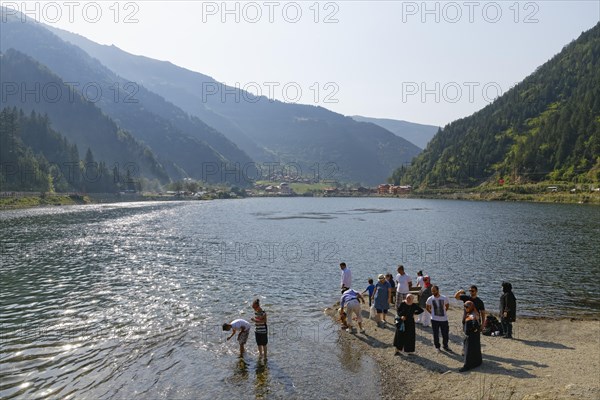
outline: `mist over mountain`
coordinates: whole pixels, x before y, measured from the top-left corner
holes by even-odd
[[[114,46],[99,45],[81,36],[54,29],[55,34],[80,47],[118,74],[133,81],[137,81],[187,112],[198,117],[220,131],[258,162],[270,162],[293,163],[299,165],[304,173],[335,164],[335,170],[321,177],[370,184],[383,182],[397,165],[408,162],[421,151],[418,147],[375,124],[361,123],[321,107],[279,102],[263,96],[257,97],[247,92],[224,85],[205,75],[182,68],[166,62],[129,54]]]
[[[351,117],[358,122],[369,122],[378,125],[416,145],[423,150],[427,144],[439,129],[440,128],[436,126],[420,124],[401,120],[378,118],[373,118],[355,115]]]
[[[168,169],[169,175],[175,179],[187,176],[210,181],[236,180],[234,176],[226,177],[219,173],[207,174],[207,170],[227,164],[239,163],[244,164],[252,161],[248,156],[221,134],[198,119],[190,116],[182,110],[135,82],[122,78],[77,47],[64,41],[52,33],[42,25],[34,22],[22,23],[17,18],[8,18],[8,22],[2,22],[2,39],[0,43],[0,50],[5,51],[10,48],[14,48],[34,58],[46,66],[109,116],[121,127],[148,145]]]
[[[127,132],[122,130],[94,104],[88,101],[84,97],[47,68],[28,56],[13,49],[9,50],[0,56],[0,65],[3,94],[0,100],[0,108],[15,107],[23,111],[28,115],[33,111],[41,115],[46,114],[53,129],[61,133],[82,152],[91,148],[97,160],[101,160],[110,165],[118,164],[122,166],[133,163],[139,175],[162,182],[168,181],[168,174],[149,148],[135,139]],[[29,145],[35,147],[31,142],[25,142]]]

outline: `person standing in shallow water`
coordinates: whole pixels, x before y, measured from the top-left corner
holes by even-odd
[[[466,315],[463,329],[466,336],[463,347],[464,355],[464,363],[463,367],[459,369],[459,372],[464,372],[479,366],[482,364],[482,359],[480,339],[481,327],[478,319],[478,315],[474,303],[471,301],[466,301],[464,305]]]
[[[254,317],[250,319],[255,323],[255,337],[257,345],[259,352],[259,358],[267,359],[268,330],[267,327],[267,315],[265,311],[260,307],[260,299],[255,299],[252,304],[252,307],[255,313]]]
[[[500,312],[501,322],[504,334],[504,338],[512,338],[512,324],[516,319],[516,299],[512,291],[512,287],[511,283],[507,282],[503,282],[502,285],[503,293],[500,299]]]
[[[238,337],[238,341],[240,348],[240,356],[244,355],[245,349],[245,345],[248,339],[249,333],[251,326],[246,320],[242,319],[237,319],[229,323],[224,323],[222,326],[223,331],[232,331],[231,335],[227,337],[227,341],[231,339],[239,331]]]
[[[409,294],[397,309],[396,326],[396,332],[394,338],[394,345],[396,349],[396,354],[399,354],[403,350],[407,353],[411,353],[415,351],[415,341],[416,339],[414,315],[423,313],[424,311],[421,307],[413,302],[413,296]]]

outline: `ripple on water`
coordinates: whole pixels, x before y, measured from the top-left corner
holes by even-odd
[[[599,216],[593,210],[577,207],[419,201],[388,199],[253,199],[228,202],[160,203],[25,210],[0,213],[0,243],[4,258],[0,272],[0,398],[129,398],[149,395],[166,398],[222,397],[224,383],[232,397],[316,398],[340,396],[339,386],[314,383],[338,381],[344,375],[352,393],[361,398],[378,392],[375,364],[339,338],[339,329],[321,311],[338,298],[339,261],[348,261],[358,289],[365,288],[367,278],[393,269],[404,258],[410,273],[422,268],[449,290],[477,282],[486,304],[496,304],[500,280],[511,279],[517,291],[521,313],[544,314],[551,300],[554,312],[599,314],[600,305],[591,282],[600,281],[597,258]],[[252,337],[245,358],[239,359],[236,339],[227,342],[220,325],[235,318],[252,316],[250,302],[258,295],[269,314],[270,358],[266,364],[258,362]],[[451,244],[454,254],[441,252]],[[554,223],[545,223],[550,210]]]

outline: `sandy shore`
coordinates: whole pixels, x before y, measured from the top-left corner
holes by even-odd
[[[395,349],[392,344],[395,327],[393,323],[395,312],[388,314],[388,325],[379,329],[374,321],[369,319],[368,307],[363,305],[362,315],[366,334],[340,332],[340,340],[347,341],[377,361],[380,369],[382,390],[381,399],[499,399],[600,399],[600,321],[567,319],[558,320],[521,318],[514,324],[513,340],[496,337],[481,336],[483,363],[481,367],[465,373],[457,372],[463,363],[461,355],[462,345],[461,312],[456,305],[449,310],[450,330],[450,347],[454,353],[437,352],[434,346],[431,328],[416,324],[416,352],[410,356],[403,354],[395,356]],[[333,317],[337,315],[336,308],[326,309],[327,314]]]

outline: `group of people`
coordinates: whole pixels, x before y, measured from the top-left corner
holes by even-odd
[[[366,303],[363,295],[368,294],[369,306],[374,312],[377,325],[382,328],[387,322],[387,316],[391,303],[395,306],[396,312],[395,323],[396,329],[393,343],[398,355],[403,351],[409,355],[415,351],[415,322],[432,328],[434,347],[440,352],[442,348],[448,352],[452,352],[449,346],[449,323],[448,319],[449,299],[440,293],[439,285],[432,285],[429,276],[424,276],[421,270],[417,274],[416,284],[413,288],[412,281],[402,265],[398,265],[396,278],[390,279],[390,275],[379,274],[377,284],[370,278],[368,287],[361,293],[351,289],[353,275],[345,263],[340,263],[341,281],[340,317],[343,329],[353,333],[352,314],[355,314],[361,333],[365,333],[362,323],[360,303]],[[463,372],[479,366],[482,362],[480,338],[486,315],[484,302],[478,297],[478,288],[473,284],[467,293],[462,289],[456,292],[455,299],[464,302],[462,322],[465,338],[463,344],[464,366],[458,371]],[[512,323],[516,318],[516,300],[509,282],[502,283],[503,294],[500,300],[500,315],[505,338],[512,338]],[[410,291],[419,290],[419,300],[417,304]]]
[[[259,299],[255,299],[252,304],[255,316],[250,319],[255,325],[255,338],[259,352],[259,358],[266,360],[267,358],[268,331],[267,326],[267,313],[261,308]],[[231,331],[231,333],[226,340],[230,340],[238,332],[238,338],[237,338],[240,348],[240,355],[243,355],[245,351],[245,345],[247,342],[251,328],[251,324],[247,321],[243,319],[236,319],[228,323],[224,323],[222,326],[223,331]]]

